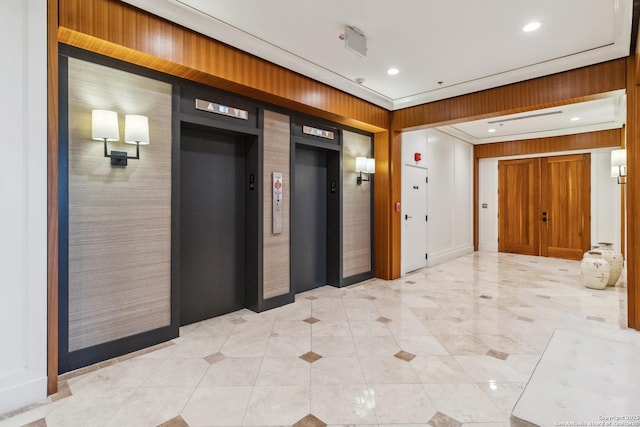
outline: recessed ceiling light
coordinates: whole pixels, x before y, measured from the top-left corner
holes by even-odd
[[[579,121],[580,119],[580,117],[573,117],[569,120],[574,121]]]
[[[493,133],[496,132],[496,129],[492,128],[488,130],[489,133]]]
[[[540,28],[541,27],[541,23],[536,21],[526,24],[523,28],[522,31],[527,32],[531,32],[536,30]]]
[[[397,75],[399,72],[400,71],[396,68],[390,68],[387,70],[387,74],[390,75]]]

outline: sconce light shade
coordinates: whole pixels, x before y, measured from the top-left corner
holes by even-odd
[[[622,166],[626,166],[626,149],[620,149],[616,150],[611,151],[611,166],[614,167]]]
[[[148,119],[146,116],[138,115],[125,115],[125,142],[130,144],[149,145],[149,130]]]
[[[373,158],[360,157],[356,157],[356,162],[355,171],[360,174],[357,177],[357,185],[361,185],[363,181],[364,182],[370,181],[370,178],[363,178],[361,173],[371,174],[375,173],[375,159]]]
[[[119,141],[119,134],[118,117],[116,111],[102,110],[92,110],[92,139],[103,141]]]
[[[611,177],[617,178],[620,185],[626,183],[625,178],[627,174],[626,167],[626,149],[620,149],[611,151]]]
[[[611,177],[614,178],[618,178],[619,176],[619,167],[615,166],[611,166]]]
[[[370,158],[366,159],[366,172],[370,174],[376,173],[375,172],[375,159],[373,158]]]
[[[149,145],[149,137],[148,118],[144,116],[134,115],[125,115],[125,143],[136,144],[136,157],[129,156],[126,151],[119,151],[113,150],[108,153],[107,141],[119,141],[119,131],[118,116],[117,112],[106,110],[92,110],[92,139],[103,141],[104,153],[104,157],[111,158],[111,165],[116,166],[127,166],[129,159],[140,159],[139,150],[139,145]]]

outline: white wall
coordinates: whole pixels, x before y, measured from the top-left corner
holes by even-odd
[[[428,234],[429,238],[427,247],[429,256],[428,265],[433,265],[473,251],[473,181],[473,150],[470,144],[434,129],[429,129],[427,144],[427,161],[429,172]]]
[[[433,265],[473,251],[473,148],[470,144],[434,129],[404,132],[402,136],[403,152],[403,170],[408,164],[428,168],[428,206],[427,239],[428,266]],[[414,162],[413,152],[424,153],[421,162]],[[409,236],[402,236],[403,240]]]
[[[615,179],[610,177],[610,154],[612,148],[589,151],[591,155],[591,240],[593,245],[600,241],[613,243],[616,249],[620,250],[621,210],[621,190]],[[479,160],[479,251],[498,251],[498,226],[497,206],[498,182],[498,169],[497,165],[499,158]],[[550,155],[572,154],[568,153],[554,153],[536,154],[535,158]],[[482,203],[488,203],[488,209],[482,209]]]
[[[610,155],[611,150],[591,152],[591,195],[592,199],[591,210],[591,241],[594,246],[598,242],[610,242],[614,244],[614,248],[620,251],[621,229],[621,185],[617,184],[617,180],[610,176]]]
[[[478,201],[479,205],[478,228],[478,249],[481,251],[487,251],[498,252],[498,159],[479,159],[479,170]]]
[[[47,177],[47,71],[46,20],[47,2],[43,0],[1,0],[0,5],[0,46],[5,59],[0,86],[0,126],[3,130],[2,151],[6,160],[0,171],[0,270],[0,414],[46,398],[46,337],[47,294],[46,229],[47,201],[46,189]]]

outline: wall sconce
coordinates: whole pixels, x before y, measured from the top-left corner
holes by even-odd
[[[626,177],[627,173],[626,166],[626,149],[619,149],[611,151],[611,177],[617,178],[618,184],[626,184]]]
[[[104,144],[104,157],[111,157],[111,165],[122,166],[127,166],[127,159],[140,159],[139,150],[139,145],[149,145],[149,138],[148,117],[137,115],[125,115],[125,143],[136,145],[136,157],[128,156],[128,152],[112,150],[108,155],[107,145],[107,141],[119,141],[119,131],[118,116],[116,112],[107,110],[92,110],[92,139],[97,140],[102,140]]]
[[[356,157],[355,171],[359,173],[359,175],[357,178],[357,185],[361,185],[363,181],[370,181],[370,178],[365,179],[362,177],[362,173],[373,174],[375,173],[375,159],[373,158],[360,157]]]

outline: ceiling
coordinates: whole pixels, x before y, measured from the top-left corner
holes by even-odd
[[[394,110],[567,70],[629,55],[631,41],[633,0],[430,0],[304,0],[124,0],[130,4],[390,110]],[[560,108],[562,112],[517,120],[506,120],[524,116],[532,116],[532,112],[445,127],[441,129],[475,144],[618,127],[624,123],[624,94],[612,93],[603,100]],[[347,26],[354,27],[366,37],[366,56],[362,57],[347,49],[342,36]],[[523,32],[523,26],[533,21],[541,22],[541,28],[532,32]],[[387,70],[393,66],[399,70],[398,75],[388,75]],[[488,125],[495,125],[496,132],[488,134]],[[573,122],[568,119],[578,116],[582,119]]]

